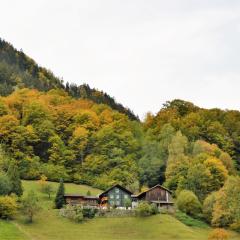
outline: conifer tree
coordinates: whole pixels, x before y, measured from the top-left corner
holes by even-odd
[[[55,200],[55,207],[58,209],[62,208],[65,203],[64,195],[65,191],[63,179],[61,179],[59,185]]]
[[[15,162],[11,162],[7,172],[7,175],[11,183],[11,193],[13,193],[17,195],[17,196],[21,196],[23,194],[23,190],[21,181],[19,173],[18,168]]]

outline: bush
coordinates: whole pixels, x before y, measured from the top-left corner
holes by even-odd
[[[0,197],[0,218],[5,219],[9,219],[14,218],[12,217],[16,214],[17,208],[17,204],[15,199],[9,196],[4,196]]]
[[[151,214],[154,215],[158,214],[159,212],[159,210],[156,204],[152,203],[151,206]]]
[[[136,208],[135,209],[136,216],[143,217],[149,216],[155,214],[159,213],[159,211],[156,205],[157,204],[150,204],[146,202],[140,202]]]
[[[201,204],[198,199],[196,195],[192,192],[187,190],[184,190],[180,192],[177,198],[177,206],[179,210],[189,215],[194,217],[198,217],[201,212]]]
[[[215,229],[209,234],[208,240],[227,240],[229,237],[229,235],[227,231],[223,229],[219,228]]]
[[[90,219],[94,218],[96,213],[97,213],[97,209],[92,208],[88,208],[84,207],[82,210],[83,216],[85,218],[89,218]]]
[[[65,205],[67,206],[63,206],[65,207],[59,210],[61,211],[59,212],[61,216],[67,218],[76,222],[82,222],[83,220],[83,216],[82,207],[80,206]]]
[[[177,210],[175,214],[175,216],[179,221],[188,226],[203,228],[208,227],[208,225],[204,222],[202,221],[191,217],[185,213],[181,212],[182,211]]]
[[[85,219],[87,218],[90,219],[94,218],[97,212],[97,209],[91,208],[83,207],[80,205],[74,205],[76,206],[70,205],[66,205],[64,208],[60,209],[60,215],[76,222],[81,222]]]

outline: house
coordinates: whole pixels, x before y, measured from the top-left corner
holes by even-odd
[[[65,194],[64,196],[66,204],[75,205],[79,205],[77,204],[88,206],[97,207],[99,203],[99,198],[94,196],[85,196],[77,194]]]
[[[99,195],[100,208],[101,207],[108,207],[106,206],[113,207],[125,207],[125,204],[127,200],[133,201],[132,200],[131,198],[132,192],[130,191],[118,184],[116,184]]]
[[[136,195],[132,195],[132,206],[135,207],[137,206],[139,201],[146,201],[150,203],[154,203],[159,207],[163,207],[167,208],[171,207],[174,203],[173,203],[171,195],[171,191],[164,187],[159,184],[147,190]]]

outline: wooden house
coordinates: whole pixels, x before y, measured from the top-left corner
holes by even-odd
[[[131,195],[133,203],[132,204],[133,207],[137,206],[139,201],[146,201],[150,203],[154,203],[159,207],[165,207],[167,208],[173,205],[174,204],[172,200],[171,193],[171,191],[164,187],[158,184],[158,185],[155,186],[145,191],[140,193],[137,195]]]
[[[99,195],[100,208],[101,207],[108,207],[106,206],[115,207],[125,207],[125,204],[127,200],[130,200],[131,202],[131,198],[132,192],[123,187],[118,184],[117,184],[113,186]]]
[[[85,196],[77,194],[65,194],[64,196],[66,204],[75,205],[81,205],[88,206],[97,207],[99,203],[99,198],[94,196]]]

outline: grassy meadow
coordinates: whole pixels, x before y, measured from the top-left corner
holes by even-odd
[[[47,196],[39,192],[39,187],[36,181],[23,181],[25,193],[31,189],[37,191],[42,208],[41,212],[36,216],[32,224],[27,224],[24,216],[18,216],[17,219],[11,222],[0,221],[0,239],[3,240],[84,240],[106,240],[110,239],[137,240],[155,240],[159,239],[170,240],[206,240],[211,229],[208,227],[201,228],[189,227],[180,222],[170,215],[162,214],[144,218],[127,217],[111,218],[97,218],[78,224],[59,216],[58,211],[52,208],[54,195],[50,201]],[[69,184],[65,184],[67,194],[68,193],[76,193],[85,194],[89,189],[92,195],[98,194],[101,191],[84,185]],[[236,233],[231,232],[231,236],[230,240],[239,240],[240,236]],[[56,189],[58,185],[57,183],[52,183],[55,189]]]

